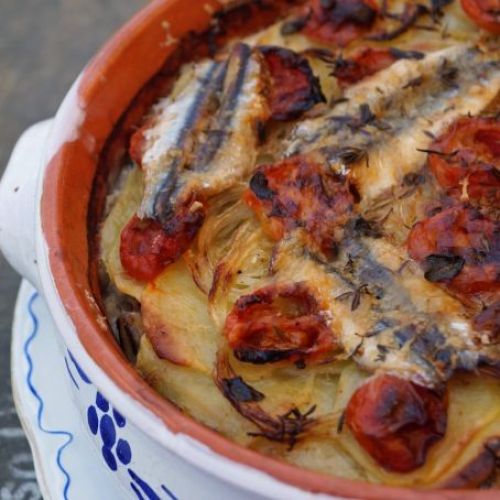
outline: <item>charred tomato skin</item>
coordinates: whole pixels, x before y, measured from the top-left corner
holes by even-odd
[[[473,22],[481,28],[494,34],[500,34],[500,8],[497,1],[493,0],[461,0],[461,4],[463,9]]]
[[[318,303],[305,283],[293,283],[269,285],[239,298],[226,319],[224,330],[229,346],[240,361],[256,364],[271,363],[281,361],[295,362],[299,360],[322,361],[338,347],[333,333],[329,327]]]
[[[262,46],[258,48],[262,54],[269,72],[270,81],[269,94],[269,99],[271,111],[271,119],[279,121],[294,120],[318,103],[326,101],[321,89],[319,79],[315,77],[307,59],[293,51],[285,48],[272,46]]]
[[[447,399],[446,395],[389,374],[380,374],[370,378],[353,394],[346,409],[345,422],[363,449],[386,470],[402,473],[413,471],[424,464],[429,448],[445,435],[447,424]]]
[[[376,2],[372,0],[311,0],[312,10],[308,21],[303,31],[308,37],[323,43],[332,43],[342,46],[346,46],[352,41],[359,38],[370,31],[378,15],[378,6]]]
[[[407,245],[410,256],[422,264],[430,264],[433,259],[439,263],[439,256],[444,266],[450,263],[446,260],[459,259],[463,261],[461,266],[457,266],[457,272],[446,279],[435,281],[441,281],[451,288],[460,293],[471,294],[482,292],[495,292],[500,290],[500,224],[483,216],[472,207],[460,206],[454,206],[419,222],[413,227],[408,239]]]
[[[133,216],[122,231],[120,238],[120,259],[123,267],[130,276],[140,281],[149,282],[155,278],[170,264],[178,260],[189,247],[197,233],[204,219],[204,212],[198,211],[181,215],[176,215],[165,224],[161,224],[157,221],[152,219],[140,219],[137,215]]]
[[[303,156],[295,156],[270,165],[262,165],[251,179],[249,188],[244,194],[244,200],[257,215],[267,233],[275,240],[280,240],[285,234],[301,227],[307,234],[307,244],[313,250],[319,252],[328,258],[335,258],[338,241],[342,238],[343,228],[351,218],[353,213],[354,198],[346,179],[330,172],[320,165]]]
[[[453,123],[445,133],[430,145],[428,160],[428,165],[441,187],[445,189],[451,197],[462,199],[465,195],[470,203],[480,207],[493,208],[500,206],[500,120],[492,117],[464,117]]]
[[[337,79],[341,87],[346,87],[362,80],[367,77],[372,75],[383,69],[387,68],[398,59],[390,49],[382,49],[367,47],[358,52],[348,59],[340,59],[336,64],[333,74]]]

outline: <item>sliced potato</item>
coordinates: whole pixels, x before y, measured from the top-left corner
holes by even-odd
[[[186,263],[182,260],[167,267],[165,271],[147,286],[142,296],[142,315],[145,332],[158,356],[178,365],[186,366],[207,374],[212,374],[218,342],[218,334],[214,324],[208,313],[208,305],[207,298],[197,287]]]
[[[225,435],[243,444],[248,444],[252,439],[247,433],[256,431],[255,427],[236,412],[226,398],[220,393],[209,374],[183,366],[176,365],[166,360],[158,358],[148,338],[143,336],[137,360],[137,368],[149,384],[162,395],[197,420]]]
[[[127,174],[122,188],[113,203],[112,208],[105,220],[101,232],[101,254],[104,265],[111,280],[119,291],[140,300],[145,284],[130,277],[123,268],[120,258],[120,238],[122,230],[136,212],[142,199],[143,186],[142,181],[142,174],[139,169],[134,168]]]

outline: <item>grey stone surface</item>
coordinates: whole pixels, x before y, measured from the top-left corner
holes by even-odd
[[[67,90],[81,69],[97,49],[122,23],[147,2],[143,0],[0,0],[0,174],[4,168],[17,137],[30,124],[53,115]],[[0,254],[0,500],[21,499],[25,500],[41,498],[35,480],[29,447],[20,428],[13,405],[10,384],[10,341],[12,313],[20,280]]]

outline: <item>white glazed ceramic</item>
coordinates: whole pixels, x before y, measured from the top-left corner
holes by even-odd
[[[71,397],[71,380],[68,375],[72,363],[63,356],[55,327],[42,297],[27,281],[23,281],[17,298],[12,329],[11,358],[11,375],[14,403],[31,447],[39,488],[45,500],[68,498],[75,500],[123,498],[123,493],[118,482],[111,480],[90,440],[85,424],[80,419],[79,413]],[[23,493],[15,492],[11,498],[20,498]]]
[[[157,449],[104,398],[61,341],[42,297],[26,280],[21,287],[16,306],[13,328],[12,347],[12,381],[15,404],[32,449],[38,481],[44,498],[48,500],[68,499],[72,500],[105,499],[164,499],[219,498],[221,494],[232,498],[255,498],[251,495],[240,494],[228,489],[222,489],[214,479],[193,472],[187,464],[177,462]],[[156,462],[160,455],[163,463],[160,468]]]
[[[152,500],[173,498],[186,499],[233,499],[268,498],[285,499],[328,498],[298,490],[254,469],[227,460],[186,435],[171,433],[161,421],[117,389],[109,378],[96,366],[80,344],[73,325],[64,308],[51,278],[39,218],[39,202],[45,164],[43,157],[54,121],[48,120],[31,127],[22,135],[15,147],[0,186],[0,247],[11,265],[40,291],[54,321],[49,325],[57,332],[59,349],[50,349],[50,358],[45,361],[60,366],[51,377],[63,373],[71,385],[72,391],[63,390],[59,398],[73,397],[81,425],[93,442],[100,471],[92,479],[98,482],[117,481],[122,487],[111,491],[122,491],[116,498],[135,498]],[[41,487],[48,497],[74,499],[67,481],[62,488],[62,496],[53,496],[54,488],[61,490],[60,478],[50,487],[46,478],[50,473],[39,473]],[[29,436],[37,417],[39,405],[20,405],[22,419]],[[13,343],[13,371],[17,374],[20,353],[19,340]],[[39,465],[38,470],[42,470],[41,462],[46,459],[45,448],[34,446],[34,456]],[[103,489],[95,499],[108,499],[109,485],[99,484],[97,490]],[[16,315],[18,324],[21,313],[19,304]],[[124,417],[116,421],[114,412]],[[60,370],[61,363],[70,369]],[[101,474],[106,468],[111,474]],[[15,392],[20,394],[16,381]],[[25,291],[22,303],[26,301]],[[19,374],[13,378],[18,381]]]

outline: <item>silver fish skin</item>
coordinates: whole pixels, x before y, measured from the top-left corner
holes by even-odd
[[[426,281],[419,266],[402,266],[407,260],[406,252],[384,240],[352,234],[345,237],[338,256],[333,262],[328,262],[304,249],[300,242],[300,233],[281,241],[276,254],[274,271],[277,282],[305,282],[325,308],[324,312],[344,351],[340,358],[352,358],[360,367],[371,372],[388,372],[429,387],[440,387],[457,370],[473,371],[477,369],[497,371],[500,364],[500,353],[475,331],[461,302],[433,283]]]
[[[187,66],[176,83],[170,96],[162,100],[155,106],[152,126],[144,131],[145,146],[142,161],[142,166],[144,173],[144,195],[138,214],[142,218],[164,219],[167,214],[158,211],[158,200],[168,195],[172,188],[172,179],[175,179],[187,160],[187,153],[196,130],[200,126],[211,106],[213,100],[222,84],[221,74],[224,65],[211,61],[205,61],[198,64]]]
[[[460,44],[455,46],[429,53],[422,60],[401,60],[346,90],[344,97],[347,101],[339,103],[322,116],[303,121],[293,129],[283,151],[288,156],[313,152],[322,154],[334,169],[349,175],[356,184],[365,206],[391,186],[400,183],[404,176],[419,169],[425,162],[426,154],[417,150],[427,148],[431,141],[429,134],[437,136],[459,116],[479,113],[493,100],[500,90],[500,50],[483,51],[469,44]],[[346,151],[359,152],[363,159],[348,164],[342,159]]]
[[[259,125],[269,119],[270,111],[265,93],[266,79],[266,72],[260,52],[240,42],[233,49],[228,60],[222,95],[220,99],[220,106],[208,124],[206,129],[199,134],[197,146],[188,172],[183,180],[182,191],[196,191],[207,197],[212,196],[229,188],[249,175],[255,169],[259,139]]]
[[[146,173],[144,198],[139,213],[143,217],[150,217],[165,222],[174,213],[176,205],[185,203],[198,204],[198,199],[211,196],[229,187],[249,174],[255,165],[258,136],[258,123],[267,119],[269,112],[264,91],[264,73],[260,53],[243,44],[236,44],[225,63],[203,62],[193,66],[191,79],[184,84],[182,76],[177,85],[181,87],[178,94],[168,98],[160,104],[162,110],[153,128],[146,132],[147,143],[142,165]]]

